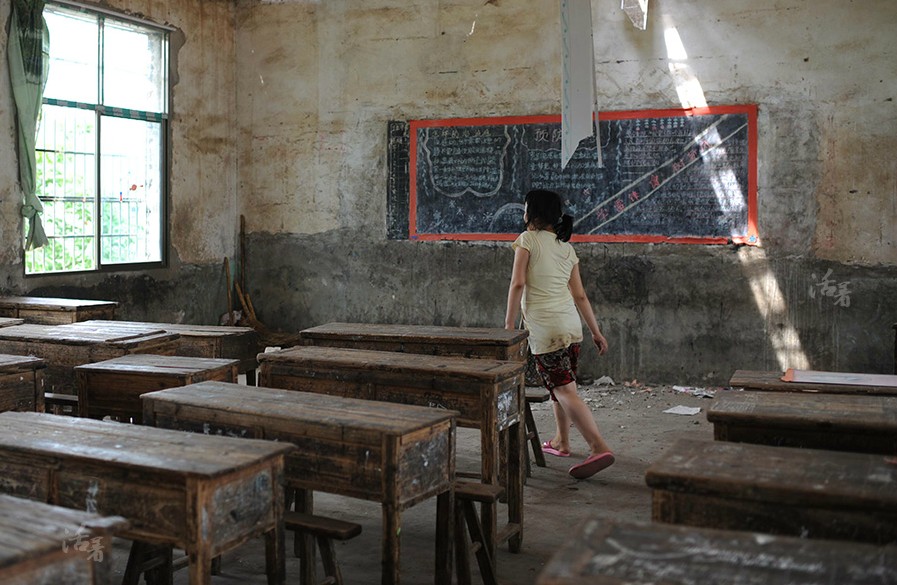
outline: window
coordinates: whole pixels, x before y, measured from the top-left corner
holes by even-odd
[[[42,218],[50,245],[25,252],[25,274],[35,274],[129,268],[162,263],[164,250],[166,185],[165,177],[168,107],[168,31],[70,5],[47,3],[44,12],[50,36],[50,64],[36,140],[37,181],[35,190],[44,207]]]

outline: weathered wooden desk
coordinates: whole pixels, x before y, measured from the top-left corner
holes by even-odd
[[[25,356],[0,354],[0,412],[11,410],[44,412],[44,372],[46,365],[42,359],[31,356]]]
[[[6,495],[0,495],[0,583],[7,585],[111,585],[111,573],[112,536],[127,528],[128,522],[120,517],[105,517]]]
[[[487,328],[334,322],[300,331],[300,344],[322,347],[335,347],[434,355],[527,362],[528,330],[508,330],[501,328]],[[526,436],[530,437],[537,466],[545,467],[545,462],[531,410],[529,401],[524,400]],[[529,475],[528,457],[526,471]]]
[[[189,557],[189,581],[191,585],[210,585],[211,559],[257,535],[265,535],[268,582],[272,585],[285,583],[283,516],[283,457],[296,448],[290,444],[202,435],[121,423],[35,413],[0,412],[0,492],[105,515],[119,515],[130,521],[130,528],[121,534],[124,538],[185,549]]]
[[[521,330],[508,330],[501,328],[483,328],[353,323],[341,323],[335,322],[307,329],[299,332],[302,344],[324,347],[338,347],[397,352],[517,361],[526,361],[528,331]]]
[[[481,436],[481,466],[482,482],[499,484],[499,435],[507,432],[509,449],[507,477],[508,523],[499,535],[497,524],[497,507],[491,504],[482,506],[482,518],[487,541],[493,550],[499,542],[508,539],[511,552],[519,552],[523,533],[523,495],[525,446],[523,413],[525,396],[523,379],[525,363],[352,349],[301,346],[259,355],[259,382],[261,386],[320,393],[363,399],[445,408],[459,412],[458,426],[479,428]]]
[[[897,547],[780,537],[764,534],[658,524],[619,522],[595,518],[581,523],[572,536],[555,554],[539,575],[535,585],[650,585],[661,583],[668,585],[818,585],[825,583],[872,585],[897,582]]]
[[[748,530],[786,535],[849,540],[882,544],[897,542],[897,466],[887,456],[714,441],[681,440],[673,444],[646,472],[646,481],[653,491],[653,517],[655,521],[725,529]]]
[[[100,418],[110,416],[125,420],[132,419],[139,423],[142,419],[143,409],[139,395],[149,392],[210,380],[237,382],[238,361],[234,360],[141,354],[133,354],[75,367],[79,413],[81,417]]]
[[[791,381],[787,382],[782,380],[784,373],[772,371],[737,370],[730,379],[729,386],[749,390],[788,392],[801,392],[835,394],[869,394],[897,396],[897,386],[877,383],[877,381],[887,381],[895,376],[873,374],[862,374],[831,372],[817,372],[823,375],[828,374],[826,383],[814,382]]]
[[[811,396],[799,393],[761,392],[719,392],[707,412],[707,420],[714,425],[714,437],[718,440],[784,446],[897,455],[897,396],[846,395],[842,394]]]
[[[118,303],[113,301],[34,297],[0,297],[0,317],[22,318],[29,323],[52,325],[71,323],[91,319],[113,319]]]
[[[77,324],[81,328],[93,328],[98,331],[121,328],[136,327],[145,327],[159,329],[179,335],[176,344],[175,354],[180,356],[222,359],[235,359],[239,361],[239,373],[247,375],[247,383],[255,385],[256,356],[260,351],[258,334],[253,328],[245,327],[142,322],[124,321],[90,320]]]
[[[357,498],[381,502],[383,513],[382,550],[382,583],[399,583],[401,511],[432,496],[440,496],[436,543],[436,583],[448,584],[451,580],[451,488],[454,477],[455,433],[454,413],[446,410],[218,382],[201,383],[142,395],[145,423],[166,428],[283,441],[299,447],[286,458],[285,478],[287,486],[304,491],[299,511],[311,512],[313,491],[322,491]],[[302,553],[304,582],[313,582],[314,551],[307,549]]]
[[[178,335],[161,330],[143,327],[112,333],[100,333],[74,330],[68,325],[54,326],[25,324],[17,326],[0,328],[0,353],[19,355],[32,355],[43,359],[47,365],[45,372],[45,391],[67,394],[75,394],[74,367],[83,364],[100,361],[134,353],[149,353],[173,356]]]

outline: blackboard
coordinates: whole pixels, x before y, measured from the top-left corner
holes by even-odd
[[[756,176],[756,105],[708,107],[703,109],[600,112],[599,122],[603,167],[599,167],[594,137],[584,140],[565,169],[560,166],[560,116],[540,116],[409,121],[407,136],[400,124],[390,123],[389,175],[390,179],[389,209],[395,217],[403,213],[402,202],[408,201],[407,237],[404,220],[390,219],[391,236],[415,239],[512,240],[522,229],[523,197],[528,190],[542,187],[560,192],[575,222],[574,241],[623,241],[693,243],[758,243]],[[407,199],[404,192],[404,180],[408,182]],[[408,158],[401,156],[407,144]]]

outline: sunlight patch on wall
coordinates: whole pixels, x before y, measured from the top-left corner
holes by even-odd
[[[737,254],[752,291],[757,308],[763,319],[763,326],[779,367],[783,371],[789,368],[810,369],[810,363],[802,347],[798,332],[789,318],[787,303],[764,250],[756,247],[749,252]],[[669,62],[668,66],[682,107],[687,109],[708,107],[707,100],[700,82],[688,62],[688,55],[678,31],[670,16],[666,14],[662,17],[664,25],[664,38]],[[739,189],[730,169],[723,169],[712,180],[712,186],[721,208],[730,211],[733,204],[746,205],[745,193],[732,193],[732,189]],[[709,144],[719,144],[721,139],[715,127],[704,137]],[[703,156],[726,157],[725,152],[720,149],[709,149]]]

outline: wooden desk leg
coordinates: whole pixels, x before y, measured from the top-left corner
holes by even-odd
[[[485,421],[481,433],[482,482],[495,485],[499,482],[498,466],[499,454],[499,433],[493,421]],[[483,526],[484,538],[488,546],[490,554],[494,558],[498,540],[497,517],[497,502],[483,502],[481,506],[481,521]]]
[[[317,583],[316,578],[316,555],[314,537],[307,533],[297,533],[294,534],[294,554],[300,558],[300,574],[299,581],[300,585],[314,585]],[[302,513],[313,514],[313,494],[312,490],[297,489],[294,491],[295,499],[295,511]]]
[[[508,518],[509,524],[517,526],[517,532],[509,538],[509,551],[517,554],[521,548],[523,532],[523,488],[525,481],[525,465],[522,459],[528,457],[525,435],[525,426],[521,421],[509,428],[508,447],[508,474],[507,481],[508,499]]]
[[[384,503],[382,507],[383,523],[382,546],[382,558],[381,562],[382,570],[381,585],[398,585],[400,581],[399,571],[400,567],[400,546],[401,512],[396,505]]]
[[[282,481],[282,476],[275,475],[277,479],[272,487],[272,497],[273,515],[275,520],[274,527],[265,533],[266,565],[267,581],[268,585],[286,585],[285,536],[283,520],[284,512],[284,497]]]
[[[435,563],[435,585],[451,585],[452,579],[452,551],[454,540],[454,520],[453,516],[454,508],[454,496],[453,489],[448,490],[437,496],[437,509]]]
[[[189,552],[189,585],[211,585],[211,567],[212,557],[210,549],[210,543],[206,541],[199,542],[195,551]]]

